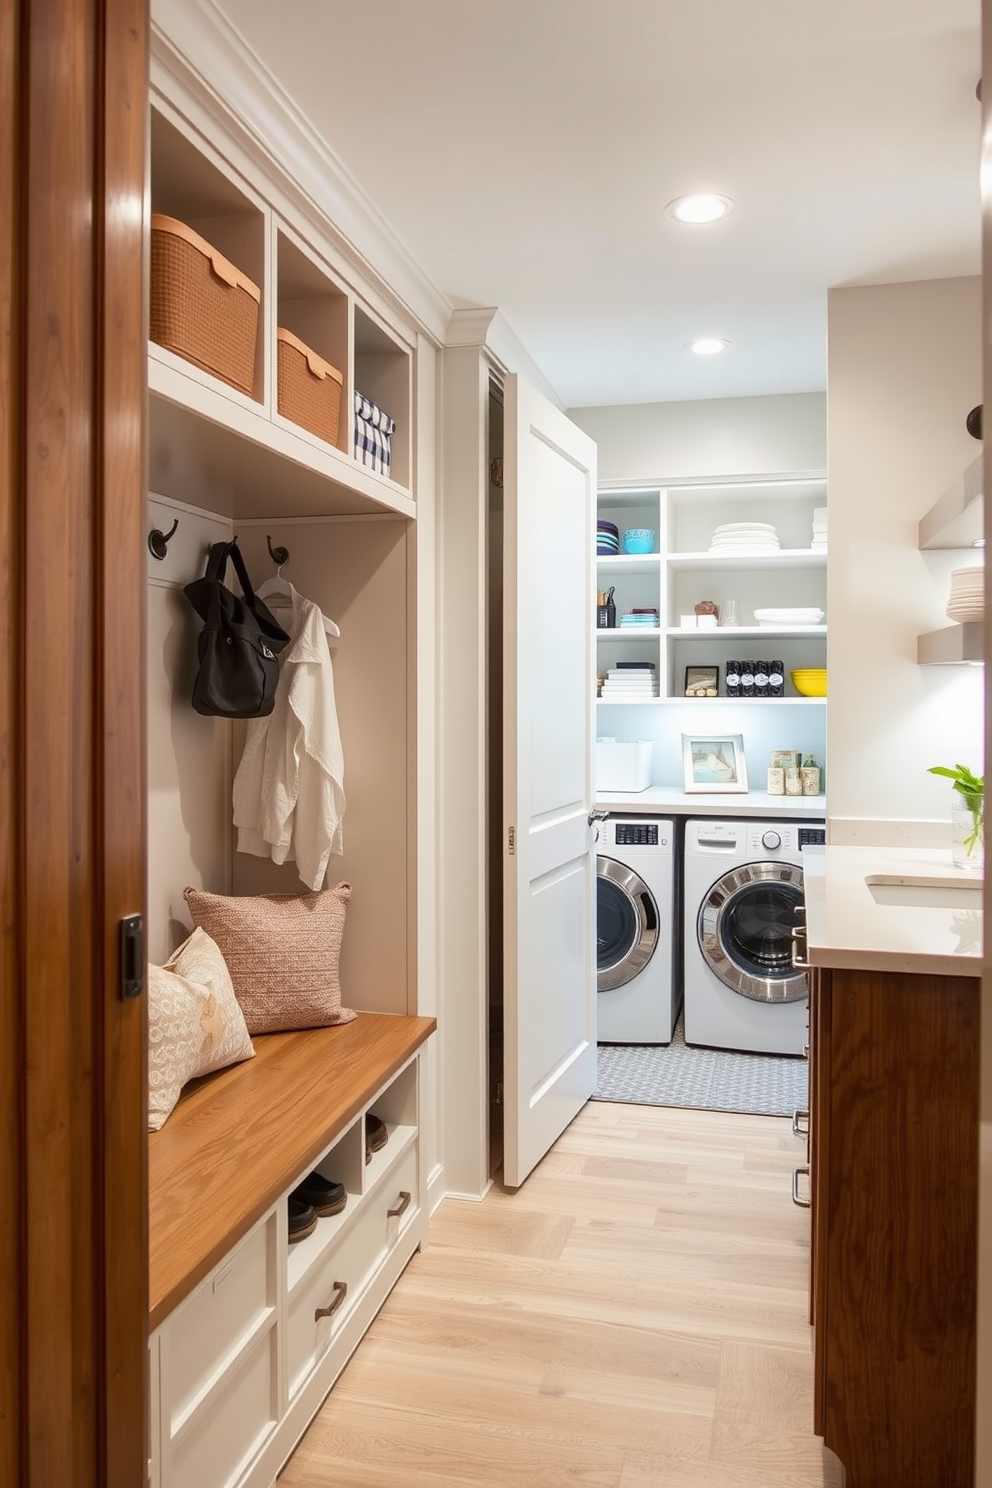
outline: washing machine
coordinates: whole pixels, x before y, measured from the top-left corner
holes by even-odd
[[[608,1043],[669,1044],[680,1012],[679,921],[675,896],[677,859],[673,821],[641,817],[612,817],[600,823],[597,861],[598,1041]]]
[[[684,916],[684,1031],[686,1044],[763,1053],[801,1055],[807,1039],[807,978],[792,967],[792,932],[803,896],[802,846],[825,841],[825,825],[740,818],[729,820],[692,820],[686,823],[683,862]]]

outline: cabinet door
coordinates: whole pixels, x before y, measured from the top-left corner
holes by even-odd
[[[595,839],[588,819],[593,800],[594,545],[596,498],[595,445],[562,414],[514,376],[505,387],[504,696],[504,1178],[509,1186],[519,1185],[593,1093],[596,1081]]]

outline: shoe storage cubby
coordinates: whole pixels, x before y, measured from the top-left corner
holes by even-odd
[[[272,511],[275,491],[285,516],[360,515],[386,509],[414,516],[412,437],[415,333],[366,300],[334,245],[322,239],[311,241],[266,198],[264,180],[248,184],[235,166],[155,94],[151,120],[151,209],[191,228],[261,290],[254,373],[250,395],[166,347],[150,342],[150,485],[163,495],[238,517],[263,517]],[[332,442],[279,411],[279,328],[342,375],[338,428]],[[356,388],[394,420],[388,475],[356,455],[354,393]]]
[[[784,661],[787,694],[782,699],[748,699],[748,706],[780,706],[784,703],[823,707],[825,700],[799,698],[788,679],[790,669],[825,666],[827,622],[799,627],[758,625],[754,609],[800,607],[826,609],[826,550],[812,547],[813,512],[827,505],[827,486],[823,477],[677,485],[664,489],[601,491],[597,515],[620,528],[621,553],[597,558],[597,588],[602,591],[613,586],[618,628],[597,631],[597,670],[601,676],[618,662],[654,662],[660,697],[632,703],[599,700],[599,709],[676,704],[705,710],[712,700],[684,698],[685,667],[696,665],[719,665],[721,694],[725,660],[758,657]],[[758,522],[775,526],[779,550],[763,554],[710,551],[715,530],[725,524]],[[713,600],[722,615],[728,600],[737,603],[738,624],[707,629],[682,628],[681,617],[694,614],[696,603]],[[635,526],[656,532],[654,554],[628,555],[622,551],[623,532]],[[658,608],[660,628],[621,628],[620,617],[635,608]]]

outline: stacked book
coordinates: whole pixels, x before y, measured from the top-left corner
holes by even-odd
[[[641,608],[633,607],[630,611],[626,612],[620,617],[619,624],[620,628],[634,629],[638,628],[655,629],[659,627],[659,613],[657,608]]]
[[[658,683],[655,663],[642,662],[619,662],[607,672],[600,696],[605,701],[623,701],[636,702],[658,697]]]

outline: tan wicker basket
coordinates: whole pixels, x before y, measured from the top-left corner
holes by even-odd
[[[150,301],[149,338],[250,396],[254,380],[255,350],[259,316],[260,288],[183,222],[161,214],[151,215]]]
[[[338,436],[343,375],[288,330],[277,328],[278,411],[284,417],[305,428],[330,444],[336,445]]]

